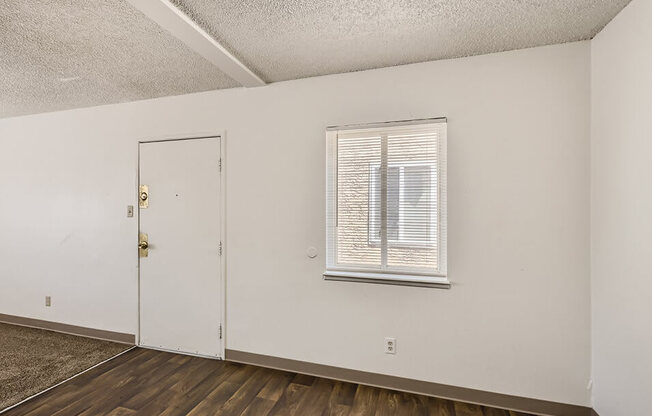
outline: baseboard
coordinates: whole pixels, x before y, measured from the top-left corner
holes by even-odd
[[[548,416],[594,416],[593,409],[587,407],[508,395],[410,379],[325,365],[227,349],[225,359],[229,361],[238,362],[327,378],[419,394],[516,411]]]
[[[5,314],[0,314],[0,322],[22,326],[48,330],[58,332],[75,335],[104,340],[131,345],[135,345],[135,335],[131,334],[102,330],[66,324]]]

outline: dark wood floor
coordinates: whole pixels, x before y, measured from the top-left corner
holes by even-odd
[[[425,415],[448,416],[523,416],[524,414],[449,401],[264,368],[221,361],[210,360],[143,349],[134,349],[64,384],[7,412],[1,416],[31,415],[56,416],[70,415],[89,416],[104,415],[117,416],[140,415],[298,415]]]

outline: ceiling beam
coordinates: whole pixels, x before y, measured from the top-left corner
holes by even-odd
[[[227,50],[168,0],[126,0],[148,17],[217,67],[223,72],[245,87],[253,87],[267,85],[263,80]]]

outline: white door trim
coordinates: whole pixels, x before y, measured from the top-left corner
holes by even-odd
[[[169,135],[138,140],[137,144],[136,181],[134,189],[134,195],[138,196],[140,181],[140,144],[147,143],[212,138],[220,138],[220,147],[221,169],[217,171],[220,176],[220,202],[221,206],[220,215],[220,240],[222,243],[222,252],[219,257],[220,267],[219,286],[221,293],[219,295],[221,302],[220,318],[221,332],[222,335],[219,341],[220,357],[210,357],[200,356],[206,358],[215,358],[223,360],[225,356],[226,344],[226,253],[228,245],[226,241],[226,148],[226,132],[222,131],[203,132]],[[140,211],[137,207],[137,197],[136,204],[134,209],[137,213],[137,229],[133,239],[134,248],[134,252],[137,258],[137,279],[138,285],[137,298],[137,324],[136,345],[142,346],[140,342],[141,328],[141,318],[140,314],[141,306],[140,258],[138,256],[137,243],[138,245],[138,234],[140,231]],[[172,352],[179,353],[177,350]]]

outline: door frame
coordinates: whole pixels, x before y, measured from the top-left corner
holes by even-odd
[[[226,254],[228,246],[226,240],[226,131],[220,130],[190,133],[168,135],[142,139],[137,142],[136,179],[134,195],[138,196],[140,181],[140,144],[161,142],[193,140],[197,139],[216,138],[220,139],[220,155],[221,165],[216,171],[220,178],[220,190],[219,194],[220,202],[220,226],[219,237],[222,244],[222,252],[219,256],[219,267],[220,273],[218,286],[221,292],[218,297],[221,303],[220,308],[221,337],[218,341],[220,354],[216,357],[187,353],[181,354],[199,356],[206,358],[225,360],[226,334]],[[141,295],[140,262],[137,249],[138,235],[140,231],[140,210],[136,199],[134,209],[137,213],[136,230],[134,238],[134,250],[137,260],[137,323],[136,346],[143,347],[140,341],[141,329]],[[175,353],[181,353],[178,351],[169,351]]]

